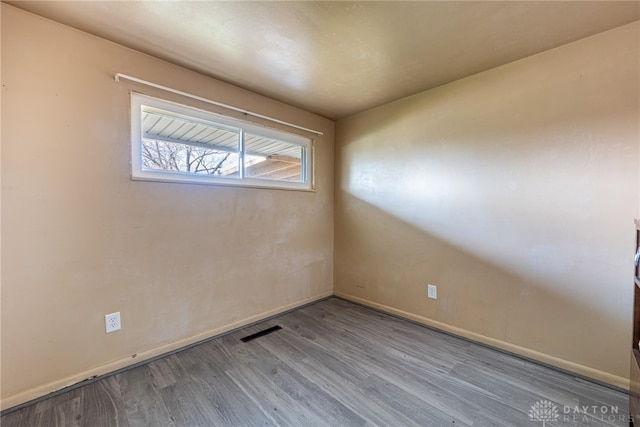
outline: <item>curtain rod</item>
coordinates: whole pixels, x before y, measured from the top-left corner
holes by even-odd
[[[175,89],[127,75],[120,73],[115,73],[115,81],[119,83],[121,78],[166,91],[194,99],[210,104],[225,108],[248,115],[266,120],[283,125],[312,133],[321,136],[323,132],[307,128],[284,121],[257,113],[246,110],[202,97]]]

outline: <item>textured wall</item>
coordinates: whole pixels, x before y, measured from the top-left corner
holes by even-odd
[[[117,368],[279,311],[332,293],[333,265],[333,122],[57,24],[2,4],[2,388],[3,408],[93,375]],[[112,79],[117,71],[326,132],[316,140],[316,193],[306,192],[130,181],[129,90],[134,90],[155,96],[166,96],[160,91]],[[123,331],[105,335],[104,314],[121,311]],[[197,107],[218,111],[210,106],[192,102]],[[191,102],[176,96],[168,97],[177,102]]]
[[[639,68],[638,23],[634,23],[338,121],[336,128],[335,292],[340,295],[470,337],[622,386],[627,384],[631,328],[633,218],[639,214]],[[426,283],[439,285],[437,302],[426,298]]]

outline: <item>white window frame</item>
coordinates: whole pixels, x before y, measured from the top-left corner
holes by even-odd
[[[131,91],[131,152],[132,180],[184,183],[280,189],[314,191],[314,175],[313,171],[314,157],[314,142],[311,138],[278,129],[270,128],[249,122],[165,100],[137,93]],[[141,119],[143,106],[165,110],[172,113],[221,125],[225,127],[232,127],[240,130],[240,145],[238,153],[238,161],[239,173],[237,177],[228,177],[172,171],[143,169],[142,157],[143,132]],[[244,177],[244,132],[302,146],[301,170],[302,182],[294,182]]]

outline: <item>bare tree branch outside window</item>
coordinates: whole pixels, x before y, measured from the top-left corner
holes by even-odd
[[[213,175],[222,175],[225,167],[232,167],[237,165],[237,159],[235,153],[226,152],[207,148],[169,142],[154,140],[145,140],[142,145],[142,153],[143,167],[147,169],[155,169],[171,171]]]

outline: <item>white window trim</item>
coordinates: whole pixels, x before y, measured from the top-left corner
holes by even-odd
[[[215,113],[133,92],[131,92],[131,154],[132,180],[230,186],[309,191],[315,191],[314,166],[314,139],[281,130],[267,127]],[[302,171],[305,182],[293,182],[251,178],[243,177],[241,172],[239,177],[222,177],[210,175],[202,175],[185,172],[154,170],[142,169],[142,106],[163,109],[174,113],[240,129],[242,133],[246,132],[299,145],[304,148]],[[243,154],[244,142],[241,142],[239,164],[239,168],[244,168]]]

